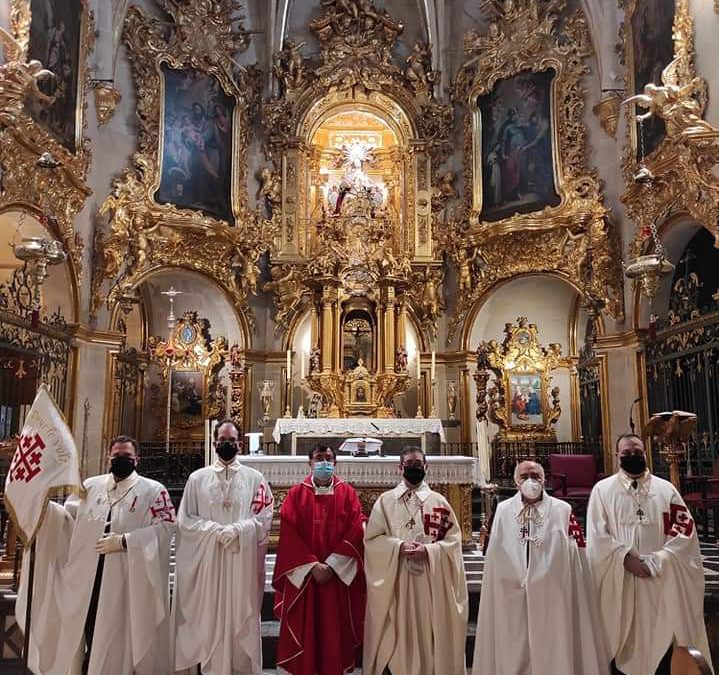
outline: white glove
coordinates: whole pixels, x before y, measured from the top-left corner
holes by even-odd
[[[122,543],[123,535],[111,533],[98,539],[96,543],[95,549],[98,554],[103,555],[118,552],[125,550]]]
[[[220,529],[218,535],[219,541],[223,548],[227,548],[231,546],[237,537],[237,532],[232,525],[227,525]]]

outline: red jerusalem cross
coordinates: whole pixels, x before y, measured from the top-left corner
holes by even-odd
[[[28,483],[42,470],[40,465],[42,457],[42,451],[46,446],[39,434],[35,434],[31,436],[23,435],[20,439],[9,470],[9,475],[10,481],[14,481],[19,480]]]
[[[150,508],[153,523],[158,520],[173,523],[175,522],[175,510],[167,492],[168,491],[162,490]]]
[[[258,515],[263,509],[272,504],[272,499],[268,494],[264,484],[260,484],[251,503],[251,509],[254,514]]]

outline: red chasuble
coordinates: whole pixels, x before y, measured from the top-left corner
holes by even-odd
[[[366,594],[363,560],[363,517],[360,502],[354,489],[338,478],[333,477],[333,495],[316,495],[310,477],[290,489],[280,511],[280,535],[273,584],[276,593],[274,610],[281,623],[277,652],[277,665],[293,675],[341,675],[354,669],[355,659],[362,641]],[[315,562],[324,563],[332,553],[354,558],[357,563],[357,572],[349,587],[335,575],[325,584],[317,584],[309,572],[299,589],[286,576],[300,566]]]

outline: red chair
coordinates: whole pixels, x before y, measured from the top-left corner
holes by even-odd
[[[588,454],[575,455],[549,454],[550,483],[553,488],[553,496],[569,501],[586,502],[589,498],[593,486],[603,476],[597,472],[595,456]]]

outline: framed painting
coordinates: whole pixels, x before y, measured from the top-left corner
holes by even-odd
[[[192,69],[175,70],[163,64],[161,68],[163,94],[161,128],[160,181],[156,197],[157,202],[195,210],[229,222],[233,220],[231,204],[233,119],[236,101],[225,93],[215,76]]]
[[[511,411],[511,425],[540,425],[544,423],[542,399],[543,395],[543,388],[541,375],[537,372],[525,373],[518,373],[514,372],[509,375],[511,397],[510,401]]]
[[[540,72],[524,71],[497,81],[491,92],[478,96],[475,107],[478,113],[480,147],[476,151],[477,175],[481,177],[481,198],[480,217],[482,221],[494,222],[518,213],[522,214],[540,211],[548,206],[557,206],[561,200],[556,188],[556,166],[553,142],[553,83],[557,72],[551,68]]]
[[[204,387],[205,373],[201,370],[172,370],[171,375],[170,430],[185,430],[204,425],[204,400],[205,396]]]
[[[73,155],[77,153],[82,143],[84,102],[85,65],[87,48],[85,36],[88,19],[88,11],[84,0],[30,0],[30,22],[27,54],[29,59],[36,59],[55,74],[54,92],[55,100],[50,106],[29,102],[27,110],[34,120],[46,128],[53,137]]]
[[[676,8],[676,0],[636,0],[629,9],[629,32],[627,44],[627,63],[629,76],[631,80],[629,90],[636,94],[642,93],[646,85],[650,83],[662,85],[661,76],[663,69],[674,59],[673,27]],[[643,123],[644,156],[649,155],[660,145],[666,134],[665,126],[663,120],[657,116],[652,116]],[[642,151],[639,125],[634,122],[632,132],[633,151],[637,162],[640,160]],[[632,120],[636,112],[636,105],[631,105]]]

